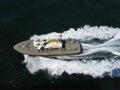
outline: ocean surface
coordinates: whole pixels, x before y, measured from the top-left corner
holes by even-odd
[[[14,88],[26,88],[26,89],[30,88],[37,89],[35,88],[44,89],[75,89],[80,88],[78,89],[83,89],[94,90],[92,89],[101,90],[120,90],[120,85],[119,87],[120,79],[120,0],[36,0],[32,1],[26,0],[4,0],[0,2],[0,51],[0,89],[7,88],[9,89]],[[62,39],[74,39],[80,41],[83,49],[83,53],[78,55],[66,56],[58,56],[50,58],[46,57],[36,56],[34,57],[16,52],[13,48],[14,45],[22,41],[30,39],[33,40],[39,38],[46,38],[50,39],[55,38],[59,38],[59,35],[62,35]]]

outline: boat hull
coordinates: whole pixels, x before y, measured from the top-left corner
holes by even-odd
[[[67,55],[71,55],[80,54],[82,51],[80,42],[76,40],[69,40],[65,41],[65,48],[51,49],[39,50],[33,45],[33,41],[31,40],[26,40],[28,41],[24,41],[19,43],[14,46],[14,49],[19,52],[23,54],[35,56],[52,56]]]

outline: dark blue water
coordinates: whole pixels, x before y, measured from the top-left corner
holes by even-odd
[[[24,59],[23,55],[13,50],[13,45],[23,40],[27,40],[30,37],[35,34],[44,34],[56,31],[57,32],[62,32],[69,29],[70,27],[77,28],[83,26],[87,24],[93,26],[98,26],[102,25],[116,27],[120,27],[120,1],[118,0],[34,0],[28,1],[30,0],[4,0],[0,1],[0,55],[0,87],[3,88],[22,88],[20,87],[28,88],[32,88],[59,89],[71,89],[69,88],[75,89],[79,88],[80,89],[88,89],[93,90],[91,89],[102,90],[119,90],[119,85],[120,79],[116,77],[117,78],[112,78],[108,76],[107,76],[103,78],[97,78],[95,79],[90,76],[80,75],[76,74],[68,75],[67,73],[63,73],[62,75],[57,77],[53,77],[49,76],[47,70],[46,71],[42,71],[42,70],[38,72],[33,75],[26,69],[25,65],[21,63]]]

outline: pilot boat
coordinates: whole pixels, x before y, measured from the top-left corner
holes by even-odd
[[[71,55],[80,54],[82,52],[82,48],[79,40],[59,40],[55,39],[47,40],[43,39],[45,40],[36,39],[38,40],[29,40],[23,41],[14,45],[14,49],[20,53],[28,55],[37,56],[52,56],[67,55]]]

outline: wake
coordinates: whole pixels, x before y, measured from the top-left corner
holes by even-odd
[[[83,28],[79,28],[76,30],[72,28],[69,30],[62,33],[55,33],[57,32],[50,33],[46,35],[35,35],[30,38],[31,39],[43,38],[48,39],[58,39],[60,34],[61,36],[62,34],[62,39],[68,39],[68,38],[80,40],[83,49],[83,53],[79,55],[67,56],[60,56],[56,57],[57,59],[57,60],[54,58],[41,57],[39,56],[33,57],[26,55],[24,55],[25,59],[24,61],[26,64],[26,66],[32,75],[40,70],[47,70],[50,76],[58,75],[62,75],[63,72],[65,72],[69,74],[74,74],[72,73],[88,75],[95,77],[104,77],[105,75],[113,77],[120,77],[120,72],[119,74],[120,68],[120,62],[119,58],[120,54],[120,30],[119,28],[115,28],[104,26],[97,27],[84,26]],[[63,59],[72,59],[69,61],[67,61]],[[102,54],[104,53],[112,53],[110,54]],[[109,57],[111,58],[106,58]],[[96,58],[97,56],[97,60]],[[99,53],[100,52],[102,53]],[[111,55],[112,54],[114,55]],[[102,57],[104,58],[101,58]],[[81,59],[83,60],[80,60]]]
[[[93,53],[101,51],[106,52],[110,52],[116,55],[119,55],[120,57],[120,36],[118,37],[119,36],[112,38],[114,39],[110,39],[110,40],[105,42],[105,43],[97,45],[91,45],[85,44],[81,45],[83,46],[83,54],[82,54],[79,56],[86,55],[93,54]]]

